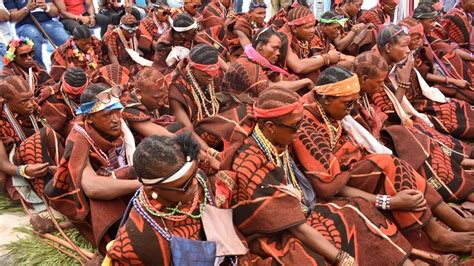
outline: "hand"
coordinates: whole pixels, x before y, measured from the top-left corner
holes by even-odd
[[[35,0],[29,0],[26,6],[27,10],[30,11],[31,11],[37,8],[38,6]]]
[[[305,86],[306,88],[311,90],[312,89],[316,86],[315,85],[311,79],[307,78],[303,79],[306,81],[306,86]]]
[[[218,171],[220,168],[220,166],[221,162],[216,158],[210,156],[208,157],[208,161],[210,164],[211,168]]]
[[[87,16],[81,16],[78,18],[82,23],[82,24],[86,25],[86,26],[90,24],[90,18]]]
[[[404,65],[398,65],[396,69],[397,75],[399,82],[405,83],[409,83],[410,82],[411,72],[413,68],[414,64],[413,54],[412,56],[411,52],[408,56],[406,61]]]
[[[41,177],[45,175],[48,170],[49,163],[42,163],[38,164],[28,164],[25,170],[25,171],[28,176],[35,177]]]
[[[459,79],[453,79],[448,82],[458,87],[459,88],[464,89],[468,89],[470,86],[469,82],[465,80]]]
[[[328,57],[331,64],[333,64],[337,63],[340,59],[341,55],[340,52],[339,52],[335,50],[331,50],[326,54],[330,57]]]
[[[37,3],[37,7],[42,9],[46,11],[47,9],[47,5],[45,1],[38,0]]]
[[[354,34],[358,34],[367,27],[366,26],[366,25],[362,23],[357,23],[359,24],[354,25],[351,30],[352,30],[356,33]]]
[[[417,190],[411,189],[403,190],[399,192],[395,195],[391,197],[391,209],[394,210],[418,211],[422,211],[427,208],[423,193]]]
[[[90,27],[94,27],[96,24],[95,16],[94,15],[90,15],[89,18],[90,21],[88,26]]]

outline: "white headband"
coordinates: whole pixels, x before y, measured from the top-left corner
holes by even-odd
[[[170,25],[172,25],[173,30],[177,32],[185,32],[193,29],[197,29],[198,27],[196,20],[193,17],[193,21],[194,21],[192,25],[185,27],[179,27],[173,26],[173,20],[170,15],[168,18],[170,23]]]
[[[187,161],[181,168],[172,175],[170,177],[166,178],[167,177],[152,179],[140,179],[141,182],[146,185],[153,185],[158,183],[163,184],[165,184],[170,183],[179,179],[191,169],[196,163],[196,161]]]

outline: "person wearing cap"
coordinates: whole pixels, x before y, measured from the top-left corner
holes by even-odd
[[[90,75],[99,68],[103,66],[103,55],[101,42],[97,37],[93,36],[88,28],[84,25],[78,25],[73,32],[73,36],[69,38],[67,42],[56,49],[51,56],[51,68],[50,72],[55,81],[58,82],[68,67],[78,67],[84,70],[89,75]]]
[[[298,137],[300,128],[310,125],[304,118],[306,111],[305,100],[289,89],[264,89],[251,108],[245,124],[249,131],[240,129],[234,132],[230,148],[224,152],[224,160],[216,177],[216,197],[218,206],[225,208],[232,207],[235,225],[247,240],[252,260],[257,265],[269,265],[277,263],[288,265],[378,265],[382,257],[385,265],[401,265],[405,262],[410,263],[408,259],[411,247],[390,220],[378,212],[370,202],[359,198],[342,199],[326,198],[320,201],[321,192],[311,186],[316,180],[299,166],[290,153],[292,141]],[[383,241],[380,234],[375,232],[371,223],[384,226]],[[315,150],[319,144],[314,144],[310,150]],[[320,142],[327,142],[328,136]]]
[[[162,73],[165,75],[173,71],[178,63],[188,55],[190,50],[194,45],[195,38],[198,30],[198,25],[196,20],[189,14],[178,14],[172,21],[171,28],[162,35],[158,40],[155,46],[155,53],[153,61],[154,61],[153,67],[157,68]]]
[[[127,50],[127,49],[139,54],[141,53],[138,46],[138,39],[137,31],[139,27],[139,24],[136,18],[130,14],[126,14],[121,18],[119,26],[109,28],[102,40],[102,46],[108,57],[108,61],[112,64],[121,65],[129,69],[130,73],[134,74],[140,70],[142,66],[134,61]]]
[[[315,49],[320,39],[315,34],[315,26],[316,20],[314,15],[309,8],[303,6],[299,6],[291,9],[288,14],[288,22],[278,31],[285,34],[289,44],[289,49],[286,49],[287,53],[282,55],[279,61],[292,73],[297,75],[302,78],[307,77],[313,80],[315,80],[319,74],[319,69],[329,65],[337,63],[340,56],[338,52],[334,49],[330,50],[326,53],[321,54]]]
[[[436,50],[430,45],[425,37],[423,25],[417,20],[413,18],[406,18],[398,24],[408,28],[410,33],[410,40],[409,47],[413,54],[415,62],[414,67],[419,71],[421,75],[429,84],[437,87],[445,95],[451,98],[456,98],[474,105],[474,92],[471,78],[474,77],[468,65],[456,54],[454,45],[448,48],[449,44],[443,44],[439,41],[435,43]],[[449,51],[449,54],[442,57],[444,59],[450,56],[452,63],[445,64],[436,54],[435,51],[441,53]],[[435,69],[435,61],[438,68],[439,69]],[[438,47],[446,48],[443,49]]]
[[[144,53],[144,57],[150,60],[153,60],[154,52],[154,48],[159,37],[167,31],[170,27],[169,21],[168,19],[171,14],[169,7],[165,4],[160,1],[152,4],[150,10],[145,18],[140,21],[138,32],[139,37],[138,42],[139,49]]]
[[[77,119],[66,141],[65,150],[53,179],[45,188],[45,193],[52,207],[67,217],[79,231],[101,254],[105,253],[105,244],[115,237],[118,224],[122,217],[131,195],[141,186],[131,169],[134,144],[127,138],[126,125],[122,121],[121,114],[123,107],[119,99],[121,92],[120,86],[110,88],[103,85],[93,84],[87,87],[80,97],[80,104],[76,110]]]
[[[377,5],[369,10],[365,11],[358,19],[358,23],[369,24],[371,23],[377,27],[379,32],[384,26],[384,25],[393,21],[393,17],[398,4],[398,0],[380,0]]]
[[[74,124],[74,121],[76,117],[76,110],[80,103],[80,96],[89,84],[89,79],[85,71],[79,67],[69,67],[62,75],[59,82],[52,86],[46,86],[41,89],[38,105],[41,107],[41,111],[43,115],[48,122],[48,125],[65,139],[66,139]]]
[[[34,42],[30,39],[25,37],[21,37],[18,39],[12,39],[7,45],[7,53],[3,58],[4,66],[2,70],[3,74],[19,76],[30,83],[36,96],[41,86],[50,85],[54,84],[54,82],[46,70],[44,70],[34,58]],[[30,75],[30,68],[31,70],[31,78]]]
[[[348,116],[360,97],[360,88],[358,76],[343,68],[331,67],[322,72],[313,91],[305,95],[304,117],[301,123],[301,128],[293,139],[292,146],[296,165],[301,165],[318,197],[327,199],[337,195],[343,197],[361,197],[374,205],[378,210],[391,212],[390,218],[402,233],[418,229],[422,230],[428,235],[432,249],[444,252],[463,252],[471,249],[474,242],[473,222],[466,219],[467,228],[453,227],[456,232],[449,231],[433,218],[433,216],[441,217],[448,222],[454,212],[445,204],[440,194],[406,162],[392,155],[390,151],[374,140],[369,147],[361,142],[362,131],[356,130],[358,124]],[[362,258],[371,260],[370,249],[360,249],[361,265],[375,265],[375,261],[369,263]],[[393,254],[403,255],[394,250],[382,257],[396,259]],[[359,208],[363,214],[369,213],[366,208]]]
[[[254,0],[250,2],[249,11],[246,13],[241,14],[237,14],[227,27],[228,31],[228,46],[232,59],[236,59],[244,52],[243,48],[249,44],[251,44],[254,34],[265,26],[265,22],[264,21],[267,7],[265,3],[258,0]]]
[[[214,204],[212,190],[210,183],[204,172],[198,166],[199,143],[195,140],[190,132],[185,132],[174,137],[162,136],[151,136],[145,139],[138,145],[133,158],[133,167],[142,185],[137,191],[132,199],[130,212],[125,214],[126,219],[120,228],[116,238],[108,244],[107,257],[102,265],[132,264],[151,265],[213,265],[216,257],[216,242],[210,240],[210,236],[214,233],[204,223],[204,213],[208,214],[208,210]],[[184,250],[176,244],[180,240],[186,240],[188,249]],[[195,249],[193,244],[196,240],[200,242],[201,252],[194,253]],[[223,227],[233,229],[230,218],[226,224],[219,224]],[[231,234],[227,230],[226,239]],[[137,226],[142,229],[136,231]]]

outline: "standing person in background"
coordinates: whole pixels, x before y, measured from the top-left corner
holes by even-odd
[[[93,2],[93,0],[54,0],[54,3],[57,5],[61,19],[60,20],[66,30],[71,34],[77,26],[82,24],[91,28],[100,27],[101,29],[100,35],[103,36],[105,33],[109,24],[111,24],[111,18],[99,13],[96,14]]]
[[[113,25],[117,25],[120,24],[120,20],[122,16],[123,16],[127,13],[131,13],[138,21],[140,18],[140,12],[132,7],[133,6],[125,6],[120,3],[120,0],[98,0],[99,9],[99,13],[108,17],[110,18]]]
[[[0,0],[0,56],[3,57],[6,53],[6,46],[9,41],[13,38],[13,33],[11,30],[9,20],[10,12],[6,9],[4,5],[3,0]],[[4,61],[0,60],[0,71],[3,67],[3,62]]]
[[[16,32],[19,37],[27,37],[34,42],[34,60],[38,62],[42,68],[45,68],[42,51],[42,45],[47,39],[35,23],[31,16],[35,18],[54,43],[56,45],[61,45],[66,42],[66,41],[69,36],[60,22],[51,19],[58,15],[58,9],[51,0],[5,0],[4,3],[10,14],[10,21],[15,23]]]

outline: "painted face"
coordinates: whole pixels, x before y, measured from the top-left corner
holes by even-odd
[[[260,25],[262,25],[264,24],[264,20],[266,15],[266,9],[262,7],[257,7],[259,8],[256,8],[250,12],[251,20]]]
[[[34,105],[33,92],[29,91],[27,92],[19,92],[15,93],[13,99],[8,100],[8,107],[14,112],[22,116],[26,117],[30,115],[34,110]]]
[[[16,49],[15,53],[16,57],[15,56],[15,61],[20,67],[24,69],[28,69],[34,65],[34,59],[33,61],[34,52],[33,48],[27,45],[21,45]]]
[[[148,110],[152,111],[157,109],[165,104],[165,99],[167,96],[168,88],[166,83],[163,78],[161,81],[156,84],[154,84],[150,86],[139,88],[139,92],[141,99],[141,101],[145,106]]]
[[[87,52],[91,46],[92,44],[92,38],[85,38],[87,39],[83,39],[75,40],[75,43],[79,49],[80,50],[84,52]]]
[[[406,36],[402,36],[398,41],[397,43],[393,44],[388,44],[386,47],[387,51],[389,52],[389,56],[392,62],[399,62],[406,58],[410,52],[409,45],[411,37],[407,35]]]
[[[191,16],[195,16],[198,12],[198,11],[201,6],[201,0],[192,0],[184,5],[184,7],[185,11],[191,15]]]
[[[360,96],[359,93],[354,93],[356,94],[346,96],[338,97],[328,97],[324,100],[325,104],[323,107],[328,116],[329,116],[336,120],[341,120],[347,115],[349,115],[355,104],[358,100]]]
[[[93,123],[90,124],[98,131],[106,136],[114,138],[118,138],[121,134],[121,126],[122,110],[118,109],[112,110],[105,110],[94,113],[87,116],[87,120],[89,120]]]
[[[275,64],[280,56],[281,40],[277,35],[272,35],[269,40],[267,44],[264,44],[260,43],[257,48],[258,52],[267,59],[270,63]]]
[[[351,3],[348,4],[348,7],[347,12],[349,16],[354,17],[358,14],[360,10],[363,3],[363,1],[361,0],[356,0],[355,2]]]
[[[303,120],[304,115],[302,111],[300,112],[294,113],[283,118],[278,122],[266,122],[264,126],[268,128],[268,132],[270,132],[271,136],[267,136],[271,142],[275,145],[277,149],[282,150],[286,149],[286,148],[292,141],[297,136],[297,132]]]
[[[415,50],[419,48],[423,45],[423,39],[421,35],[417,33],[415,33],[410,35],[410,39],[409,48],[411,51]]]
[[[299,26],[295,26],[291,29],[298,40],[306,41],[310,41],[314,36],[315,28],[315,22],[311,22]]]
[[[386,71],[381,71],[377,74],[373,76],[375,77],[369,77],[365,75],[359,78],[360,82],[361,90],[369,95],[370,95],[374,94],[377,90],[382,89],[384,86],[384,81],[388,74],[388,72]]]
[[[322,26],[322,30],[325,35],[332,41],[336,39],[339,35],[341,31],[342,28],[340,24],[338,23],[333,23],[329,24],[323,24]]]

